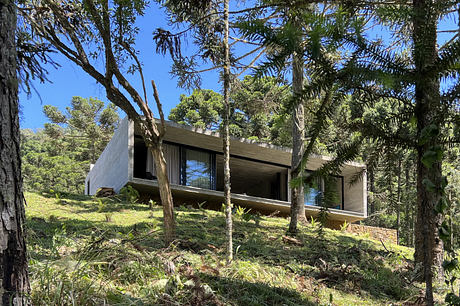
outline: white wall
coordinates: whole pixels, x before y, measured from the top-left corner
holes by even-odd
[[[352,179],[352,175],[348,175],[344,177],[344,209],[350,211],[358,212],[362,213],[367,217],[367,193],[366,189],[367,185],[367,180],[366,173],[364,173],[363,177],[354,184],[350,185],[350,180]]]
[[[344,210],[349,211],[361,213],[367,218],[367,176],[365,171],[361,179],[356,182],[352,185],[350,185],[350,181],[357,172],[361,170],[360,168],[351,167],[345,166],[347,171],[341,174],[344,176]],[[288,193],[288,202],[292,201],[291,200],[291,192]],[[288,174],[288,184],[289,184],[291,177],[289,169]]]
[[[85,194],[94,195],[100,187],[108,187],[112,188],[117,192],[129,181],[132,176],[132,169],[133,139],[133,127],[126,117],[122,121],[108,144],[88,174],[85,180]],[[88,182],[89,181],[90,188],[88,191]]]

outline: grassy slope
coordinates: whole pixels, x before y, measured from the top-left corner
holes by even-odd
[[[282,239],[288,224],[287,219],[262,217],[258,226],[252,221],[235,220],[235,261],[227,267],[224,260],[225,222],[223,213],[182,207],[177,210],[178,241],[167,249],[163,248],[161,237],[161,206],[150,209],[145,204],[130,204],[112,200],[103,205],[86,196],[63,195],[59,201],[53,195],[26,193],[27,205],[26,210],[32,277],[31,281],[33,301],[37,304],[56,305],[69,304],[86,305],[107,303],[113,305],[204,304],[257,305],[331,305],[379,305],[414,301],[420,293],[416,287],[407,285],[407,280],[412,278],[411,265],[405,258],[412,258],[412,249],[387,244],[388,252],[379,242],[326,229],[322,238],[318,237],[317,229],[310,225],[301,228],[300,240],[304,246],[288,245]]]

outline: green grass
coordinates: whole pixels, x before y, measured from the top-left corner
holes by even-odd
[[[162,240],[162,213],[160,205],[149,209],[148,205],[127,203],[114,199],[99,200],[84,196],[63,194],[56,198],[53,194],[26,193],[26,212],[31,275],[32,301],[36,305],[172,305],[384,305],[415,301],[420,295],[421,285],[410,281],[414,276],[411,249],[386,243],[386,251],[380,242],[327,229],[320,238],[316,229],[310,225],[302,226],[298,238],[304,246],[286,244],[282,238],[288,226],[288,219],[261,217],[258,224],[238,218],[234,222],[235,261],[229,265],[225,265],[225,220],[222,212],[181,207],[176,210],[177,230],[178,239],[166,249]]]

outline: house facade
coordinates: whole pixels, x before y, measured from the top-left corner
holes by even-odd
[[[166,134],[164,140],[164,153],[167,164],[167,169],[173,195],[175,202],[194,204],[206,202],[220,205],[224,197],[222,140],[217,132],[167,122]],[[249,140],[232,138],[230,148],[230,158],[232,202],[237,205],[268,213],[278,211],[283,214],[289,214],[290,206],[290,194],[289,189],[291,157],[291,149],[257,142]],[[152,155],[147,149],[142,138],[132,122],[125,118],[101,155],[88,174],[85,181],[85,194],[94,195],[100,187],[111,187],[117,192],[123,187],[129,184],[143,193],[158,194],[158,187]],[[367,218],[367,199],[365,166],[358,163],[348,163],[342,167],[341,175],[318,178],[310,188],[306,188],[305,197],[306,216],[316,216],[322,201],[326,201],[330,208],[329,219],[338,222],[353,222]],[[312,156],[307,163],[307,171],[315,170],[331,158],[322,156]],[[358,174],[363,174],[358,182],[351,184],[352,179]]]

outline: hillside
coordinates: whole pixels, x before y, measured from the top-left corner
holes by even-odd
[[[368,239],[326,229],[320,238],[316,224],[303,225],[298,239],[303,245],[287,243],[283,238],[288,222],[285,218],[261,217],[247,221],[246,215],[235,218],[235,261],[227,267],[224,260],[225,222],[222,212],[182,207],[177,210],[178,240],[168,248],[163,248],[161,237],[162,228],[161,207],[127,202],[115,199],[94,199],[85,196],[26,193],[27,204],[26,208],[33,303],[37,305],[159,305],[349,305],[378,305],[399,304],[414,305],[421,293],[419,284],[413,282],[412,249]]]

